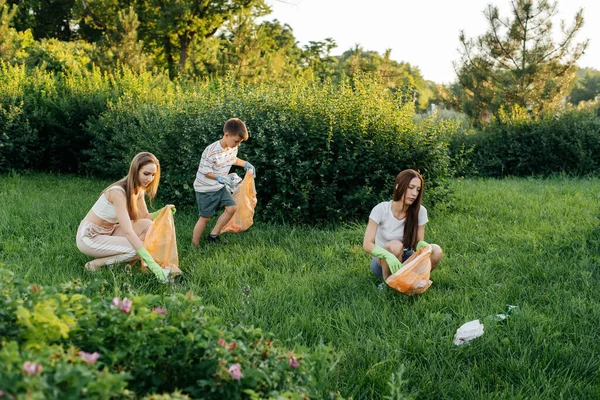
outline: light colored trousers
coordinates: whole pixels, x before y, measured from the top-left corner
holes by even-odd
[[[136,250],[132,247],[128,239],[120,234],[121,229],[118,225],[108,228],[103,227],[84,219],[79,226],[76,237],[77,248],[83,253],[102,261],[104,265],[110,265],[132,261],[137,258]],[[146,234],[153,224],[150,220],[137,220],[133,225],[134,230],[140,239],[144,238]]]

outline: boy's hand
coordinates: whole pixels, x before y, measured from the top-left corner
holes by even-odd
[[[247,171],[251,170],[251,171],[253,175],[255,179],[256,177],[256,171],[253,165],[247,161],[246,161],[244,165],[244,169]]]
[[[233,192],[233,187],[232,189],[231,183],[228,179],[222,176],[216,176],[216,179],[218,183],[222,184],[231,192]]]

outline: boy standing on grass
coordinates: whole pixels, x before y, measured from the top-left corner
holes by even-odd
[[[206,147],[202,155],[194,184],[195,193],[199,212],[199,219],[194,228],[192,242],[194,248],[198,246],[204,230],[211,217],[215,214],[217,209],[224,207],[225,211],[218,219],[214,227],[206,240],[209,244],[219,242],[219,234],[221,230],[237,211],[237,206],[229,191],[226,178],[232,165],[243,167],[246,171],[250,171],[256,177],[255,168],[248,162],[237,158],[238,145],[248,139],[248,133],[244,122],[237,118],[230,118],[224,125],[224,133],[222,138]]]

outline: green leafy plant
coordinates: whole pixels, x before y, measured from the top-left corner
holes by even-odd
[[[190,294],[168,296],[148,295],[109,299],[86,296],[86,287],[76,281],[58,288],[29,285],[4,268],[0,268],[0,308],[0,361],[5,367],[0,373],[0,390],[12,395],[31,393],[52,397],[71,397],[88,396],[104,398],[151,395],[155,393],[178,393],[195,398],[243,398],[245,393],[256,398],[274,398],[291,394],[300,398],[330,396],[327,387],[328,372],[335,361],[331,348],[323,345],[311,353],[285,350],[269,335],[263,334],[261,330],[238,325],[228,329],[220,325],[214,315],[214,309],[204,307],[198,298]]]

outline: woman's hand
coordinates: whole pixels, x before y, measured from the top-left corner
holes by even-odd
[[[143,247],[136,251],[140,257],[148,266],[148,267],[153,273],[159,281],[161,283],[168,283],[167,271],[163,269],[158,265],[150,254],[145,247]]]
[[[393,274],[402,267],[402,263],[395,255],[379,246],[375,246],[372,251],[372,255],[383,259],[386,261],[389,267],[391,274]]]
[[[176,209],[174,205],[170,204],[152,213],[149,213],[153,221],[158,215],[163,210],[169,206],[173,215],[176,213]]]

